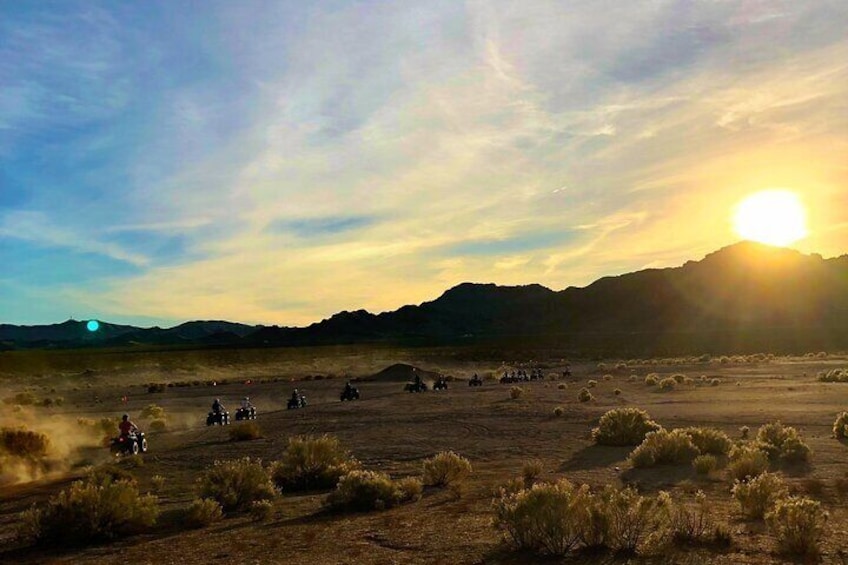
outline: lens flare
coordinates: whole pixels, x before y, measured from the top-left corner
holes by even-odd
[[[95,332],[99,330],[100,324],[97,320],[89,320],[86,325],[87,330],[91,332]]]

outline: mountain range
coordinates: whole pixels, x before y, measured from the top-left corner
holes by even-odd
[[[830,259],[750,242],[740,242],[675,268],[651,269],[600,279],[585,287],[554,291],[537,284],[523,286],[465,283],[453,287],[434,300],[375,315],[364,310],[340,312],[327,319],[302,328],[246,325],[222,321],[191,321],[172,328],[142,328],[101,322],[98,332],[87,332],[85,322],[70,320],[60,324],[37,326],[0,325],[0,347],[7,349],[99,346],[103,347],[128,346],[258,347],[378,342],[414,345],[471,344],[498,347],[527,346],[552,348],[572,354],[601,355],[671,355],[708,352],[721,353],[761,351],[800,352],[848,348],[848,255]]]

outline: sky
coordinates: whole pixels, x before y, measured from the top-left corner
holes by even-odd
[[[793,190],[806,207],[809,235],[792,247],[830,257],[848,253],[848,5],[844,0],[519,1],[188,1],[0,1],[0,323],[37,324],[89,318],[148,326],[207,319],[283,325],[306,325],[343,310],[385,311],[431,299],[464,280],[512,285],[539,283],[554,289],[586,285],[603,276],[681,264],[739,240],[732,227],[733,206],[754,191],[773,188]]]

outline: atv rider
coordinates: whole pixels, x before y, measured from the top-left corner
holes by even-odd
[[[120,435],[123,437],[129,437],[133,433],[138,431],[139,429],[134,423],[129,420],[129,414],[123,414],[122,419],[118,426],[119,427]]]
[[[244,397],[241,403],[241,408],[245,410],[250,410],[253,406],[249,398],[250,397]]]
[[[300,403],[300,395],[298,391],[298,389],[294,389],[293,394],[292,392],[291,402],[295,405],[299,405]]]
[[[352,393],[353,389],[353,387],[350,381],[348,380],[345,385],[344,392],[345,395],[348,395]]]
[[[220,414],[224,412],[225,411],[225,407],[224,406],[218,398],[215,398],[215,399],[212,405],[212,412],[215,414]]]

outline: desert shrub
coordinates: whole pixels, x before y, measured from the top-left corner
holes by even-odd
[[[394,506],[407,500],[403,497],[412,495],[408,480],[405,484],[405,490],[401,490],[398,483],[394,482],[387,474],[373,471],[355,470],[342,477],[337,486],[336,490],[330,493],[325,500],[325,505],[331,509],[359,511],[380,510]]]
[[[208,498],[197,498],[192,501],[191,505],[187,508],[184,521],[188,527],[197,528],[205,527],[219,521],[223,518],[223,510],[221,505],[216,500]]]
[[[710,386],[719,386],[721,383],[720,379],[716,378],[714,378],[710,380]]]
[[[160,392],[165,392],[165,387],[166,389],[165,383],[150,383],[147,387],[148,394],[152,394]]]
[[[558,406],[553,409],[553,413],[555,417],[560,417],[564,414],[565,410],[562,406]]]
[[[681,430],[668,431],[661,429],[647,434],[643,442],[630,454],[629,458],[634,467],[640,468],[658,465],[671,465],[688,464],[700,453],[688,435]]]
[[[645,378],[645,384],[648,386],[654,386],[658,384],[659,382],[659,375],[656,373],[649,373]]]
[[[33,405],[37,403],[37,398],[32,392],[28,391],[23,391],[15,394],[14,396],[5,398],[4,401],[7,404],[14,404],[24,406],[29,405]]]
[[[556,386],[560,390],[566,390],[568,387],[566,383],[560,383]]]
[[[140,495],[136,484],[128,481],[74,482],[70,488],[51,498],[43,508],[33,507],[21,515],[21,536],[38,545],[78,545],[96,541],[107,540],[139,532],[155,524],[159,511],[157,498],[152,495]]]
[[[613,376],[609,374],[606,374],[602,377],[604,381],[611,381],[613,378]]]
[[[740,435],[741,439],[746,440],[749,438],[750,429],[749,426],[745,425],[739,428]]]
[[[769,463],[767,455],[755,445],[745,445],[736,447],[730,450],[730,461],[727,468],[731,478],[741,481],[746,481],[763,473],[769,468]]]
[[[523,394],[524,393],[524,389],[520,387],[516,386],[514,386],[510,388],[510,398],[512,399],[516,399],[520,398]]]
[[[843,411],[837,415],[836,419],[833,425],[833,434],[836,439],[842,440],[848,438],[848,412]]]
[[[776,501],[788,495],[788,487],[780,476],[774,473],[765,472],[745,482],[735,481],[731,492],[734,499],[739,503],[742,514],[749,519],[761,519],[774,505]]]
[[[522,477],[525,485],[528,489],[534,484],[543,471],[544,466],[542,461],[538,459],[532,459],[524,462],[522,466]]]
[[[564,478],[553,484],[538,484],[529,489],[523,489],[515,493],[504,492],[500,498],[495,500],[495,527],[503,531],[509,541],[515,548],[545,555],[564,556],[577,547],[582,537],[585,524],[584,517],[588,515],[593,502],[592,497],[587,487],[576,487]]]
[[[707,475],[717,468],[717,460],[714,455],[706,454],[696,456],[692,463],[695,472],[700,475]]]
[[[630,382],[634,382],[638,381],[639,376],[635,374],[631,374],[628,378],[629,383]]]
[[[259,500],[251,502],[249,509],[249,513],[252,519],[257,522],[262,522],[270,520],[274,514],[274,504],[269,500]]]
[[[782,425],[779,421],[765,424],[759,428],[756,440],[772,461],[780,459],[792,463],[804,462],[808,461],[811,453],[809,448],[803,441],[795,428]]]
[[[35,459],[43,457],[47,454],[50,448],[50,440],[45,434],[20,428],[5,428],[0,428],[0,455],[4,454],[24,458]]]
[[[155,404],[149,404],[141,410],[140,414],[140,418],[148,420],[161,419],[165,419],[165,410],[161,407]]]
[[[438,453],[433,457],[424,461],[423,466],[423,479],[424,485],[438,487],[447,486],[452,483],[459,482],[467,478],[472,473],[472,466],[469,460],[451,451],[447,451]]]
[[[165,484],[166,480],[164,476],[160,475],[154,475],[151,479],[151,483],[156,491],[161,491]]]
[[[622,393],[621,389],[617,388],[612,392],[617,396],[620,396]]]
[[[834,481],[834,489],[841,500],[844,500],[848,495],[848,476],[841,477],[837,477]]]
[[[624,446],[641,444],[647,433],[661,429],[660,425],[652,420],[646,411],[635,408],[618,408],[607,412],[599,419],[599,426],[592,431],[593,440],[600,445]]]
[[[766,522],[770,530],[776,539],[779,550],[789,554],[813,556],[819,554],[819,543],[824,531],[824,525],[828,517],[827,513],[822,510],[819,502],[803,497],[789,497],[776,502],[773,510],[766,515]]]
[[[578,394],[578,400],[581,402],[587,402],[593,400],[595,397],[591,394],[587,388],[582,388]]]
[[[165,431],[167,428],[167,424],[165,420],[161,419],[157,419],[151,421],[148,426],[150,431],[159,432]]]
[[[662,391],[671,391],[675,389],[677,382],[674,378],[669,377],[662,379],[659,383],[659,389]]]
[[[587,388],[593,388],[597,386],[598,382],[595,380],[589,380],[587,383]]]
[[[668,536],[670,513],[673,504],[668,494],[662,491],[655,497],[640,496],[633,488],[618,489],[608,486],[600,495],[602,510],[606,524],[606,545],[617,552],[628,554],[641,553],[647,546],[660,543],[663,537]]]
[[[213,499],[220,503],[225,512],[247,510],[252,502],[258,500],[269,500],[276,497],[277,491],[269,476],[268,472],[262,465],[261,460],[247,457],[238,460],[217,461],[197,479],[197,490],[200,497]]]
[[[730,534],[726,529],[719,526],[714,521],[708,500],[704,492],[699,490],[695,495],[694,504],[690,505],[681,502],[673,506],[670,512],[670,525],[673,538],[678,544],[719,544],[724,539],[729,539]]]
[[[844,369],[835,369],[825,372],[819,373],[818,378],[819,382],[848,382],[848,370]]]
[[[307,436],[290,437],[287,448],[280,460],[271,466],[271,472],[274,482],[286,491],[295,490],[326,489],[333,488],[342,476],[355,469],[359,469],[359,464],[334,436],[324,435],[319,437]]]
[[[701,454],[724,455],[728,454],[733,444],[729,437],[723,432],[715,428],[701,427],[688,427],[681,430],[688,435]]]
[[[246,441],[258,439],[262,437],[262,433],[261,429],[257,423],[253,421],[249,421],[240,423],[229,428],[229,437],[231,441]]]
[[[420,499],[423,493],[423,483],[421,478],[415,477],[406,477],[395,481],[397,487],[400,493],[402,501],[415,501]]]
[[[677,384],[682,384],[686,381],[686,376],[684,374],[676,373],[678,374],[673,374],[670,378],[674,380]]]

